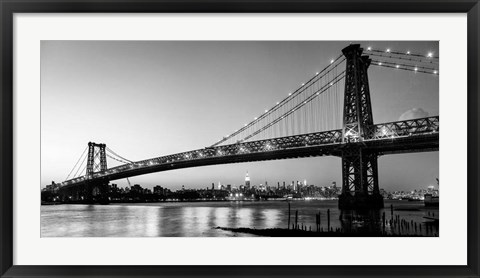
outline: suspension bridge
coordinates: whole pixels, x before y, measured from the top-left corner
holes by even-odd
[[[225,136],[210,146],[200,149],[137,161],[128,160],[109,148],[105,144],[89,143],[64,182],[58,183],[60,196],[64,200],[83,200],[87,202],[108,202],[108,185],[110,181],[151,173],[190,167],[234,163],[323,156],[336,156],[342,158],[342,192],[339,198],[339,208],[346,209],[379,208],[383,207],[383,198],[380,194],[378,175],[378,156],[389,154],[435,151],[439,149],[439,116],[376,124],[373,119],[368,73],[370,67],[375,66],[387,69],[408,71],[417,74],[439,75],[439,58],[432,53],[424,54],[391,50],[382,50],[351,44],[343,49],[341,54],[285,98],[233,132]],[[107,157],[122,164],[115,167],[107,168]]]

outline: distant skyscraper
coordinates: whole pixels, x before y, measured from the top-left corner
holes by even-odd
[[[250,178],[248,172],[248,170],[245,177],[245,186],[248,190],[250,187]]]

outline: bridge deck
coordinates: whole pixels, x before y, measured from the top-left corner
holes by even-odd
[[[90,177],[81,177],[63,182],[61,187],[72,187],[86,182],[109,181],[140,175],[183,168],[222,164],[271,160],[320,156],[341,156],[343,148],[356,144],[361,144],[369,151],[380,155],[387,154],[411,152],[434,151],[439,149],[439,117],[425,118],[379,124],[374,126],[369,130],[371,139],[361,141],[357,140],[358,136],[352,134],[343,137],[342,130],[336,130],[277,138],[206,148],[144,160],[111,168],[105,171],[95,173]]]

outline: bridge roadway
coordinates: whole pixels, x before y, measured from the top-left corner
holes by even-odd
[[[408,153],[428,151],[434,151],[439,149],[439,116],[403,121],[393,122],[374,125],[370,130],[371,139],[359,141],[356,135],[347,132],[343,141],[342,130],[335,130],[263,140],[240,143],[206,148],[144,160],[107,169],[106,171],[95,173],[88,179],[84,176],[63,182],[60,186],[64,189],[88,183],[103,182],[151,173],[191,167],[234,163],[321,156],[337,156],[341,157],[343,149],[354,144],[361,144],[368,151],[373,152],[379,155],[401,153]]]

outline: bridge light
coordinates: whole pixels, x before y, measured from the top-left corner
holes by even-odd
[[[387,129],[384,127],[382,127],[381,131],[381,135],[384,136],[388,135],[387,134]]]
[[[333,86],[333,82],[332,83],[331,81],[330,86]]]
[[[387,51],[385,52],[390,53],[391,50],[389,48],[385,50]]]
[[[370,51],[372,50],[372,47],[368,46],[370,47],[367,47],[367,50]]]
[[[406,54],[409,55],[410,55],[411,52],[409,51],[408,50]]]
[[[397,70],[400,66],[398,65],[396,65]]]
[[[278,103],[280,102],[276,102],[276,105],[280,104]]]
[[[427,57],[431,58],[432,56],[433,58],[433,53],[431,52],[430,51],[427,55]]]
[[[433,73],[436,74],[437,74],[437,70],[434,70]]]
[[[381,67],[382,63],[383,62],[378,62],[378,66],[379,64]]]
[[[255,117],[254,120],[257,120],[257,117]]]
[[[418,68],[416,67],[415,66],[414,71],[418,71]]]
[[[316,95],[319,95],[321,93],[317,92]]]
[[[289,93],[288,96],[291,96],[292,93]]]
[[[330,62],[330,64],[334,63],[334,59],[333,58]]]
[[[301,86],[304,86],[305,84],[306,83],[302,83]]]
[[[244,126],[247,126],[249,124],[245,123]]]
[[[320,74],[318,73],[320,72],[316,72],[316,75]]]
[[[269,110],[265,110],[265,113],[269,112],[267,111]]]

